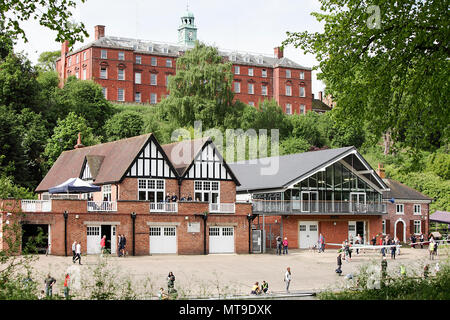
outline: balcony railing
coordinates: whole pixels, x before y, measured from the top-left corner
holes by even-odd
[[[209,203],[209,209],[210,213],[235,213],[235,203]]]
[[[151,202],[150,205],[150,212],[162,212],[177,213],[178,211],[178,203],[176,202],[165,202],[155,203]]]
[[[386,204],[382,203],[357,203],[346,201],[305,201],[295,200],[291,201],[263,200],[252,200],[253,212],[276,213],[291,213],[295,214],[312,213],[363,213],[386,213]]]
[[[117,202],[113,201],[103,201],[99,202],[95,201],[88,201],[87,204],[87,208],[88,212],[113,212],[117,211]]]
[[[50,212],[52,209],[52,204],[51,200],[21,200],[21,208],[23,212]]]

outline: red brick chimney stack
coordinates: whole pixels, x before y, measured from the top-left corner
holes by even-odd
[[[377,173],[380,178],[385,179],[385,171],[384,167],[382,163],[378,163],[378,166]]]
[[[66,56],[69,51],[69,40],[68,42],[67,40],[63,42],[61,47],[61,51],[60,78],[60,82],[59,86],[62,87],[63,87],[64,83],[64,79],[66,78]]]
[[[105,36],[105,26],[101,25],[96,25],[94,29],[95,29],[95,40],[97,40]]]
[[[274,48],[274,53],[275,57],[279,59],[283,58],[283,48],[279,47],[275,47],[277,48]]]
[[[81,132],[79,132],[78,135],[77,143],[74,147],[74,149],[83,148],[84,146],[81,142]]]

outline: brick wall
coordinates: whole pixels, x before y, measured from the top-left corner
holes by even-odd
[[[409,243],[411,234],[411,225],[412,221],[417,220],[421,220],[422,232],[427,237],[429,230],[428,218],[429,220],[429,203],[402,202],[401,200],[396,200],[395,203],[387,202],[387,210],[388,214],[385,219],[391,221],[387,225],[386,235],[387,233],[392,237],[396,237],[396,222],[399,221],[397,227],[404,228],[399,225],[403,222],[406,228],[405,236],[407,238],[402,240]],[[404,214],[396,214],[396,204],[403,204],[404,208]],[[414,215],[414,204],[421,204],[421,215]]]

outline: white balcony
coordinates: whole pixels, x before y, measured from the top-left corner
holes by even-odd
[[[50,212],[52,208],[52,204],[51,200],[21,200],[21,210],[24,212]]]
[[[235,203],[209,203],[209,212],[212,213],[235,213]]]
[[[113,201],[88,201],[87,204],[87,211],[90,212],[113,212],[117,211],[117,202]]]
[[[155,203],[151,202],[150,205],[150,212],[156,212],[173,213],[177,213],[178,211],[178,203],[176,202],[165,202]]]

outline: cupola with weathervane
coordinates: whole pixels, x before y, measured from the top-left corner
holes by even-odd
[[[194,23],[195,19],[193,13],[192,13],[187,9],[186,13],[181,17],[181,24],[179,28],[178,29],[178,44],[190,47],[194,46],[197,39],[197,28]]]

